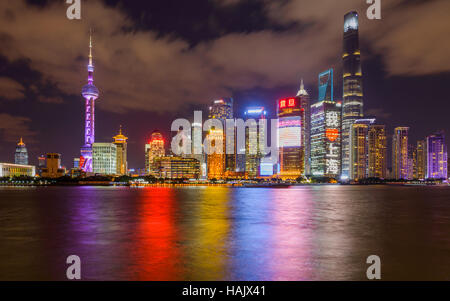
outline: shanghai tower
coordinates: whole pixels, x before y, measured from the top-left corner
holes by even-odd
[[[94,86],[93,81],[93,77],[94,69],[92,53],[92,35],[90,35],[89,52],[89,63],[87,67],[88,73],[88,82],[82,89],[82,95],[85,100],[85,142],[81,149],[81,158],[80,163],[81,169],[85,172],[92,172],[92,146],[95,141],[95,101],[99,95],[99,90]]]
[[[362,76],[359,41],[359,24],[357,12],[353,11],[346,14],[344,18],[343,62],[343,96],[342,119],[342,179],[348,179],[350,167],[350,131],[354,121],[363,117],[363,99]]]

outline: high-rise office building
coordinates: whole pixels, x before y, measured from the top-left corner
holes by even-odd
[[[297,94],[297,98],[301,105],[304,110],[303,129],[303,137],[302,137],[304,148],[304,167],[306,176],[311,174],[311,155],[310,157],[311,151],[310,137],[311,129],[311,121],[310,106],[311,106],[309,94],[305,89],[303,80],[302,78],[300,88]]]
[[[259,176],[260,165],[263,155],[263,151],[260,146],[261,142],[264,137],[260,137],[259,120],[266,119],[266,112],[264,107],[250,107],[244,113],[246,121],[252,119],[256,122],[256,127],[246,127],[245,132],[245,171],[249,179],[250,178],[255,178]]]
[[[305,174],[304,163],[304,130],[305,110],[302,108],[300,99],[294,97],[279,100],[277,108],[278,124],[278,136],[279,158],[280,169],[279,172],[279,177],[283,179],[297,179]]]
[[[418,142],[417,140],[416,151],[416,168],[415,166],[416,173],[414,176],[415,179],[423,180],[426,179],[427,175],[427,153],[426,140],[419,140]]]
[[[350,135],[350,179],[356,180],[368,178],[376,178],[385,179],[387,171],[387,150],[385,129],[384,125],[375,124],[375,118],[356,119],[352,125],[352,129]]]
[[[427,137],[427,179],[448,179],[448,169],[447,159],[448,161],[447,147],[445,143],[445,135],[443,131],[437,133]]]
[[[347,178],[350,174],[350,132],[354,121],[363,117],[363,99],[362,76],[359,41],[359,22],[357,12],[352,11],[345,15],[344,20],[343,60],[343,95],[342,118],[342,178]]]
[[[223,130],[217,129],[211,129],[206,137],[208,151],[207,152],[207,175],[208,179],[223,179],[225,176],[225,170],[226,158],[223,149],[225,134],[224,136]],[[217,151],[210,150],[209,147],[213,148]]]
[[[223,132],[223,145],[224,149],[225,159],[224,171],[230,173],[234,173],[236,170],[236,135],[234,135],[234,139],[226,139],[226,119],[234,119],[233,98],[221,98],[223,99],[214,100],[209,109],[209,119],[218,119],[222,122]],[[230,149],[234,147],[234,154],[226,154],[226,149]]]
[[[151,139],[150,140],[145,146],[145,163],[146,173],[152,175],[154,175],[158,172],[156,171],[153,165],[155,157],[156,158],[165,156],[165,152],[164,139],[162,135],[159,131],[155,130],[151,135]]]
[[[92,51],[92,35],[90,36],[89,53],[89,61],[87,69],[88,71],[88,83],[82,89],[82,95],[85,99],[85,142],[81,150],[81,161],[83,165],[81,167],[84,172],[93,172],[93,158],[92,160],[93,153],[92,146],[95,141],[95,101],[99,95],[99,91],[93,83],[94,79],[93,78],[94,69]]]
[[[369,146],[368,153],[368,177],[371,178],[387,179],[387,141],[385,125],[374,124],[369,127],[368,136],[368,148]]]
[[[367,178],[369,173],[369,129],[371,125],[375,122],[375,119],[357,119],[352,125],[350,133],[350,173],[349,177],[354,180],[363,179]]]
[[[115,144],[117,148],[117,152],[116,173],[118,175],[124,175],[128,174],[127,152],[127,143],[128,137],[124,136],[122,132],[122,127],[120,127],[119,134],[113,137],[114,141],[113,143]]]
[[[329,69],[319,74],[319,87],[318,102],[325,101],[334,101],[334,86],[333,73],[333,69]]]
[[[28,165],[28,154],[26,146],[21,137],[20,140],[18,144],[17,145],[15,153],[15,164],[22,165]]]
[[[392,178],[399,180],[404,180],[408,179],[409,164],[408,147],[408,139],[409,127],[397,127],[394,131],[393,139],[392,152]]]
[[[324,72],[319,75],[319,101],[311,105],[311,132],[310,136],[311,150],[311,174],[314,176],[322,176],[338,178],[341,167],[341,147],[341,102],[335,102],[333,96],[333,72],[331,68],[330,70]]]
[[[115,175],[117,172],[117,148],[116,144],[112,143],[95,143],[92,145],[93,155],[93,171],[95,174],[108,175]]]

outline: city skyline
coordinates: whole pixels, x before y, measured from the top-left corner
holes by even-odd
[[[30,164],[37,165],[37,157],[48,152],[57,152],[62,154],[63,165],[70,168],[73,160],[77,155],[74,147],[76,143],[80,144],[80,126],[83,122],[78,114],[84,115],[80,95],[64,93],[56,83],[57,89],[53,89],[56,94],[44,102],[29,103],[40,94],[30,96],[30,81],[23,91],[24,99],[6,100],[1,103],[3,119],[1,135],[4,141],[0,149],[0,162],[12,162],[14,149],[18,139],[23,135],[27,143]],[[399,126],[407,126],[411,128],[410,134],[412,143],[442,129],[449,133],[448,125],[443,118],[438,118],[441,112],[436,112],[437,118],[424,114],[417,118],[417,113],[423,111],[427,112],[427,108],[414,107],[414,103],[420,105],[423,98],[438,95],[433,98],[437,105],[446,106],[443,84],[449,76],[448,72],[437,75],[415,76],[404,78],[400,76],[389,77],[383,72],[387,64],[374,57],[368,44],[367,37],[360,33],[364,79],[365,111],[375,114],[379,122],[386,125],[389,144],[392,139],[393,128]],[[214,97],[201,99],[200,103],[188,102],[190,108],[203,108],[205,113],[208,104],[213,99],[229,95],[235,99],[235,116],[242,116],[245,108],[251,106],[263,106],[267,108],[268,118],[274,117],[276,112],[274,104],[276,100],[294,94],[301,78],[304,77],[306,90],[311,94],[311,104],[317,100],[315,79],[320,70],[330,67],[335,67],[334,98],[339,99],[342,94],[341,81],[341,62],[338,57],[343,43],[336,42],[336,58],[326,65],[320,59],[316,64],[324,65],[322,69],[298,67],[295,74],[272,88],[263,87],[259,89],[252,88],[252,83],[246,87],[234,89],[226,95],[219,90]],[[98,141],[110,141],[119,124],[123,124],[125,133],[129,138],[129,164],[131,168],[144,168],[144,151],[142,146],[155,128],[161,129],[165,137],[170,137],[168,119],[172,121],[176,117],[191,117],[181,115],[187,111],[180,112],[160,113],[141,111],[111,112],[110,106],[114,104],[114,97],[101,96],[101,105],[97,111],[97,121],[101,123],[97,131]],[[37,72],[31,64],[9,57],[7,53],[2,53],[1,65],[7,78],[24,79]],[[75,34],[84,36],[84,42],[73,46],[77,48],[82,47],[85,51],[77,60],[72,77],[78,76],[74,85],[82,82],[81,69],[88,58],[85,53],[87,31],[78,29]],[[97,86],[107,93],[109,84],[105,84],[105,72],[110,68],[105,68],[104,58],[98,54],[100,75],[96,78]],[[108,34],[102,34],[103,26],[94,27],[94,35],[98,37],[100,50],[108,38]],[[361,32],[375,25],[362,18]],[[276,56],[274,60],[277,66],[274,70],[288,65]],[[58,127],[43,123],[50,116],[54,117],[54,122]],[[11,137],[15,132],[9,129],[16,122],[20,123],[14,129],[23,132]],[[330,22],[340,22],[342,27],[342,16],[335,15]],[[333,38],[340,39],[342,34],[337,28],[333,33]],[[385,109],[385,103],[393,99],[397,100],[389,105],[394,109]],[[71,138],[62,145],[58,142],[69,134]],[[411,104],[412,109],[403,107],[406,98]],[[123,75],[115,74],[118,79],[125,80]],[[40,115],[36,116],[36,106],[40,108]],[[346,7],[346,12],[351,11],[355,6]],[[43,4],[44,11],[52,8]],[[405,10],[414,9],[406,5]],[[64,57],[64,51],[58,54]],[[254,29],[255,34],[261,30]],[[20,41],[18,35],[13,37]],[[285,32],[292,34],[287,28]],[[223,82],[222,86],[230,83]],[[376,96],[381,94],[388,97]]]

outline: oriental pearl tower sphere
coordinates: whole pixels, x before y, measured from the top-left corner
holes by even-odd
[[[95,101],[99,95],[99,90],[94,86],[93,81],[93,77],[94,69],[92,51],[92,34],[90,34],[89,55],[89,63],[87,68],[88,72],[88,82],[82,89],[82,95],[85,100],[85,143],[81,149],[81,158],[80,162],[81,168],[84,172],[92,172],[92,146],[95,141]]]

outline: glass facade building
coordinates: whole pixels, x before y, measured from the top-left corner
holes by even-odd
[[[357,12],[349,12],[344,18],[343,57],[343,95],[342,118],[342,178],[348,177],[350,173],[350,132],[354,121],[363,117],[363,98],[362,75],[359,41],[359,24]]]
[[[115,175],[117,171],[117,146],[113,143],[94,143],[92,148],[93,150],[93,171],[95,174],[108,175]]]
[[[445,143],[445,136],[444,132],[438,132],[437,134],[431,135],[427,137],[427,179],[448,179],[448,166],[447,162],[448,158],[447,151],[447,147]]]
[[[322,101],[311,105],[311,174],[314,176],[323,176],[327,177],[338,178],[340,173],[341,139],[341,103],[332,101]]]
[[[260,147],[260,143],[264,137],[260,137],[259,124],[259,120],[266,119],[266,112],[264,107],[250,107],[244,113],[246,121],[250,120],[254,120],[256,127],[245,127],[245,172],[248,178],[255,178],[259,176],[260,167],[261,159],[263,156],[263,151]]]

